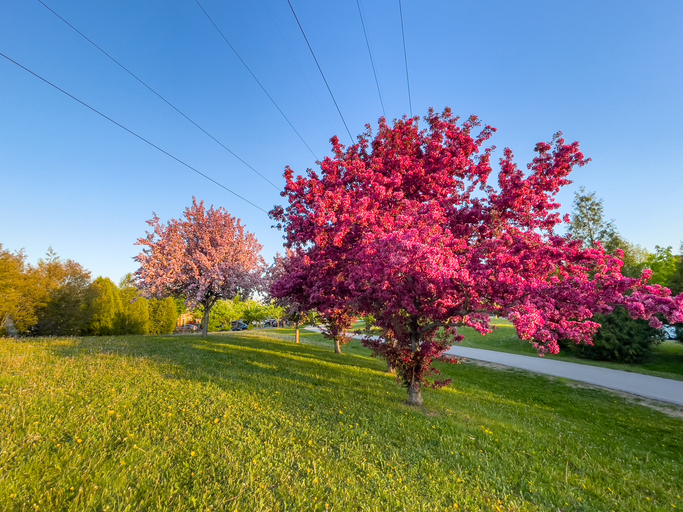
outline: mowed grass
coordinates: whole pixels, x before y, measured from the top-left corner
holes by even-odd
[[[286,330],[213,335],[205,342],[194,336],[0,340],[0,510],[220,510],[233,511],[300,510],[631,511],[675,510],[683,506],[683,421],[601,390],[572,387],[559,380],[468,364],[440,366],[455,381],[448,389],[424,391],[424,409],[404,406],[405,392],[385,370],[385,362],[374,359],[354,340],[340,357],[317,334],[303,335],[304,344],[294,345]]]

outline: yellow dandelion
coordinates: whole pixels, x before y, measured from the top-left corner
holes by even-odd
[[[82,439],[78,438],[80,439],[77,439],[78,444],[79,443],[82,443]]]
[[[217,417],[214,421],[215,424],[218,424],[219,423],[219,419]]]
[[[191,455],[193,458],[196,454],[193,450],[190,455]]]

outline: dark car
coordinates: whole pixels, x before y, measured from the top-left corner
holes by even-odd
[[[231,330],[232,331],[239,331],[246,330],[248,329],[248,325],[243,322],[239,321],[235,322],[233,322],[233,326]]]

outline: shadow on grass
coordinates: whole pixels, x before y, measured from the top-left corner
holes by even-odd
[[[71,338],[62,343],[51,344],[50,349],[57,357],[79,357],[90,354],[131,358],[146,358],[163,367],[162,376],[167,379],[180,379],[211,382],[226,391],[233,389],[257,389],[266,394],[284,389],[318,393],[328,395],[343,387],[345,393],[358,394],[358,400],[369,395],[386,396],[386,389],[377,389],[377,377],[388,382],[394,378],[385,373],[385,364],[371,357],[354,354],[336,354],[328,347],[270,339],[253,334],[228,333],[209,336],[206,340],[195,336],[136,336]]]

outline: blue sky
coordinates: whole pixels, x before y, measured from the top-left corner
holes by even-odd
[[[655,244],[677,248],[683,239],[681,140],[683,136],[683,4],[679,1],[638,2],[612,1],[542,2],[403,0],[403,7],[413,113],[422,117],[430,106],[440,111],[447,105],[464,118],[473,114],[499,129],[492,141],[499,149],[510,146],[523,166],[532,158],[534,145],[561,130],[569,141],[578,140],[591,163],[573,174],[574,183],[559,195],[565,212],[570,210],[574,192],[581,184],[604,200],[605,211],[626,238],[653,251]],[[135,240],[143,235],[154,211],[164,220],[179,216],[194,196],[240,217],[263,245],[267,261],[281,249],[282,239],[266,215],[166,156],[0,57],[0,243],[11,251],[24,248],[33,263],[51,246],[63,257],[75,259],[94,273],[117,279],[134,270]],[[314,158],[218,34],[194,0],[104,1],[45,0],[44,2],[279,187],[286,164],[301,173],[316,164]],[[0,3],[0,51],[266,210],[282,202],[277,191],[120,69],[36,0],[5,0]],[[348,143],[346,131],[285,0],[238,2],[199,0],[318,157],[329,155],[329,138],[335,134]],[[332,2],[291,0],[353,136],[363,131],[365,123],[375,125],[382,112],[355,0]],[[409,113],[398,0],[362,0],[362,7],[388,119]]]

